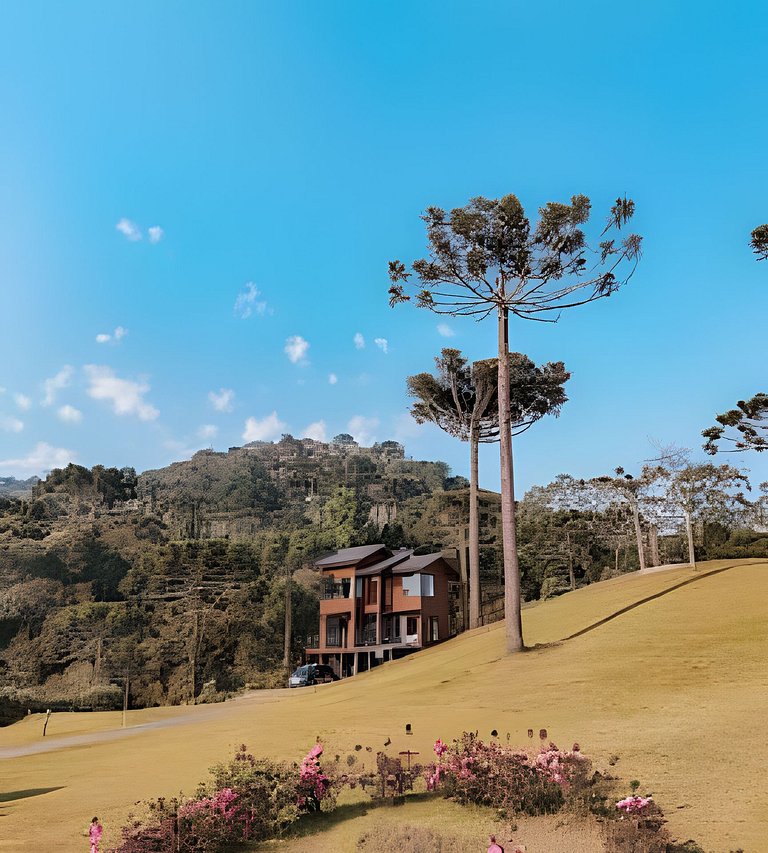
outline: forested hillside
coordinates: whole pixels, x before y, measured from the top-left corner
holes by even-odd
[[[298,660],[308,635],[316,631],[318,607],[316,576],[310,565],[317,555],[335,548],[382,540],[394,547],[421,543],[395,520],[399,507],[464,483],[450,478],[446,464],[406,460],[401,446],[391,441],[365,450],[351,442],[328,445],[285,437],[281,442],[234,448],[229,453],[200,452],[188,461],[137,476],[134,469],[72,466],[55,470],[23,497],[0,497],[0,671],[5,697],[28,707],[59,704],[86,707],[119,706],[126,677],[132,705],[198,701],[251,684],[268,684],[282,678],[283,638],[287,575],[292,575],[293,658]]]
[[[307,637],[318,630],[318,585],[312,562],[318,555],[336,548],[383,541],[388,547],[457,548],[462,566],[466,565],[468,490],[465,478],[451,476],[445,463],[410,461],[395,441],[360,449],[347,435],[327,444],[285,436],[280,442],[255,444],[221,453],[202,451],[189,460],[136,476],[135,470],[71,465],[0,499],[0,719],[32,707],[120,707],[127,680],[131,706],[211,700],[245,686],[283,683],[284,621],[288,578],[292,611],[292,661],[299,660]],[[627,505],[601,487],[599,502],[589,484],[563,477],[549,486],[533,489],[517,506],[523,595],[527,599],[544,598],[639,567],[638,545]],[[485,619],[500,617],[496,604],[503,592],[499,534],[499,495],[480,491],[480,579]],[[768,552],[768,536],[733,515],[697,525],[697,553],[701,557],[760,556]],[[685,561],[684,537],[670,520],[660,536],[657,520],[645,509],[638,518],[649,563]]]

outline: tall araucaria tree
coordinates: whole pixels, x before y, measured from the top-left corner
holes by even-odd
[[[716,416],[717,426],[710,427],[701,432],[706,440],[702,448],[711,456],[719,452],[741,452],[749,450],[762,451],[768,449],[768,394],[760,392],[748,400],[738,400],[735,408]],[[760,261],[768,259],[768,223],[757,227],[751,232],[750,245]],[[730,447],[726,449],[718,445],[719,441],[730,442]]]
[[[418,307],[426,308],[437,314],[483,318],[496,313],[498,330],[498,397],[507,649],[515,652],[523,649],[519,563],[516,544],[509,366],[508,314],[524,319],[555,322],[563,310],[609,296],[631,277],[640,258],[641,238],[633,233],[620,240],[618,233],[634,214],[634,202],[620,197],[613,206],[597,246],[589,246],[583,226],[589,221],[591,203],[585,195],[572,196],[570,203],[550,202],[540,209],[538,223],[533,227],[516,195],[509,194],[500,199],[474,198],[466,206],[447,212],[437,207],[429,207],[422,218],[426,225],[429,256],[415,261],[410,271],[400,260],[389,261],[390,306],[413,298],[406,292],[411,274],[416,276],[415,300]]]
[[[416,399],[410,412],[419,423],[432,422],[448,433],[470,443],[469,542],[469,628],[478,627],[480,620],[478,470],[478,443],[497,441],[499,436],[497,390],[498,368],[496,359],[483,360],[470,365],[458,349],[445,348],[436,360],[437,375],[423,373],[407,378],[408,393]],[[547,414],[559,414],[560,408],[567,399],[562,385],[571,377],[561,361],[537,367],[525,354],[509,353],[509,361],[511,422],[513,434],[520,434]]]

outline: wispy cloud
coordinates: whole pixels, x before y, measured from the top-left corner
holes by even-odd
[[[244,320],[255,313],[262,317],[268,313],[272,313],[266,301],[258,299],[262,295],[254,283],[248,282],[238,295],[234,304],[234,314]]]
[[[0,429],[6,432],[19,433],[24,430],[24,423],[19,419],[12,416],[0,416]]]
[[[310,345],[301,335],[296,335],[288,338],[285,345],[284,350],[290,361],[295,364],[307,364],[305,357]]]
[[[348,431],[361,446],[367,447],[372,445],[375,441],[375,430],[379,427],[379,422],[378,418],[369,418],[359,415],[351,417],[347,427]]]
[[[53,468],[59,468],[64,467],[76,458],[76,454],[70,450],[62,448],[57,448],[45,442],[40,442],[23,458],[0,460],[0,471],[11,475],[24,477],[35,474],[40,475],[45,474]]]
[[[443,337],[448,338],[455,336],[455,331],[446,323],[442,322],[437,325],[437,330],[439,334]]]
[[[218,393],[211,390],[208,395],[209,400],[216,411],[223,412],[230,412],[233,408],[233,401],[236,393],[231,389],[221,388]]]
[[[243,440],[247,442],[256,441],[269,441],[280,437],[287,425],[279,419],[275,410],[271,414],[261,419],[249,417],[246,422],[244,431],[242,435]]]
[[[380,338],[375,338],[374,342],[386,355],[388,352],[388,343],[387,339],[378,337]]]
[[[82,412],[69,404],[67,404],[57,409],[57,416],[62,422],[73,424],[81,422],[82,418]]]
[[[74,371],[70,365],[65,365],[56,375],[47,379],[43,383],[43,388],[44,396],[42,402],[42,406],[49,406],[54,403],[58,392],[70,384]]]
[[[200,439],[207,440],[215,438],[218,433],[218,426],[210,424],[200,425],[197,431],[197,434]]]
[[[116,224],[116,229],[131,242],[137,242],[142,240],[144,235],[140,226],[130,219],[123,217]],[[158,225],[147,228],[147,236],[150,243],[155,244],[159,243],[164,237],[164,229]]]
[[[361,349],[365,348],[365,338],[360,332],[356,332],[353,338],[353,341],[356,349]]]
[[[89,382],[87,392],[93,399],[106,401],[111,404],[114,413],[121,416],[128,415],[134,415],[143,421],[150,421],[156,419],[159,414],[158,409],[145,400],[144,396],[151,389],[145,381],[135,381],[118,377],[111,368],[106,366],[86,365],[84,370]]]
[[[334,373],[330,373],[328,377],[328,381],[330,385],[334,385],[338,383],[338,378],[336,374]]]
[[[128,330],[121,326],[117,326],[112,333],[100,333],[96,335],[96,342],[100,344],[104,344],[112,341],[116,343],[123,339],[128,334]]]
[[[326,435],[327,435],[326,424],[324,420],[319,420],[308,425],[303,431],[303,437],[314,439],[314,440],[324,442],[327,440]]]
[[[14,400],[17,406],[21,411],[25,411],[29,410],[32,404],[32,401],[30,397],[22,393],[14,393]]]
[[[142,239],[142,234],[140,229],[136,223],[126,218],[121,218],[116,225],[116,229],[130,241],[135,242]]]

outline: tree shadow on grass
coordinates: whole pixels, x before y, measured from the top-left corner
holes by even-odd
[[[0,803],[6,803],[24,799],[60,790],[67,786],[56,786],[54,787],[30,789],[8,792],[0,792]]]
[[[422,802],[428,799],[434,799],[436,795],[430,792],[418,792],[405,795],[394,799],[383,800],[379,798],[341,805],[336,807],[332,812],[323,812],[307,814],[289,828],[282,837],[285,840],[304,838],[325,832],[338,825],[352,819],[363,817],[371,811],[391,808],[410,803]]]

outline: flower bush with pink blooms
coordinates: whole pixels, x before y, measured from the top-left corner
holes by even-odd
[[[297,803],[300,780],[297,767],[254,758],[243,744],[231,761],[212,767],[210,781],[200,786],[195,797],[181,800],[160,799],[150,802],[142,819],[133,819],[122,831],[123,841],[114,853],[155,853],[174,849],[180,853],[224,853],[240,843],[274,838],[299,817]]]
[[[336,805],[331,780],[323,771],[320,765],[320,758],[323,753],[323,744],[317,743],[304,758],[301,764],[299,772],[299,780],[296,791],[296,806],[303,811],[319,811],[325,800],[327,808]]]
[[[449,746],[439,739],[433,748],[438,761],[425,769],[427,790],[440,790],[458,802],[491,806],[512,813],[540,814],[557,811],[564,803],[564,793],[575,785],[585,785],[592,764],[577,748],[570,752],[561,752],[553,743],[533,757],[523,751],[510,749],[495,742],[485,743],[473,733],[465,732],[460,739],[456,740]]]
[[[639,814],[647,811],[652,802],[652,797],[643,797],[636,795],[631,795],[616,803],[616,808],[622,811],[626,814]]]

